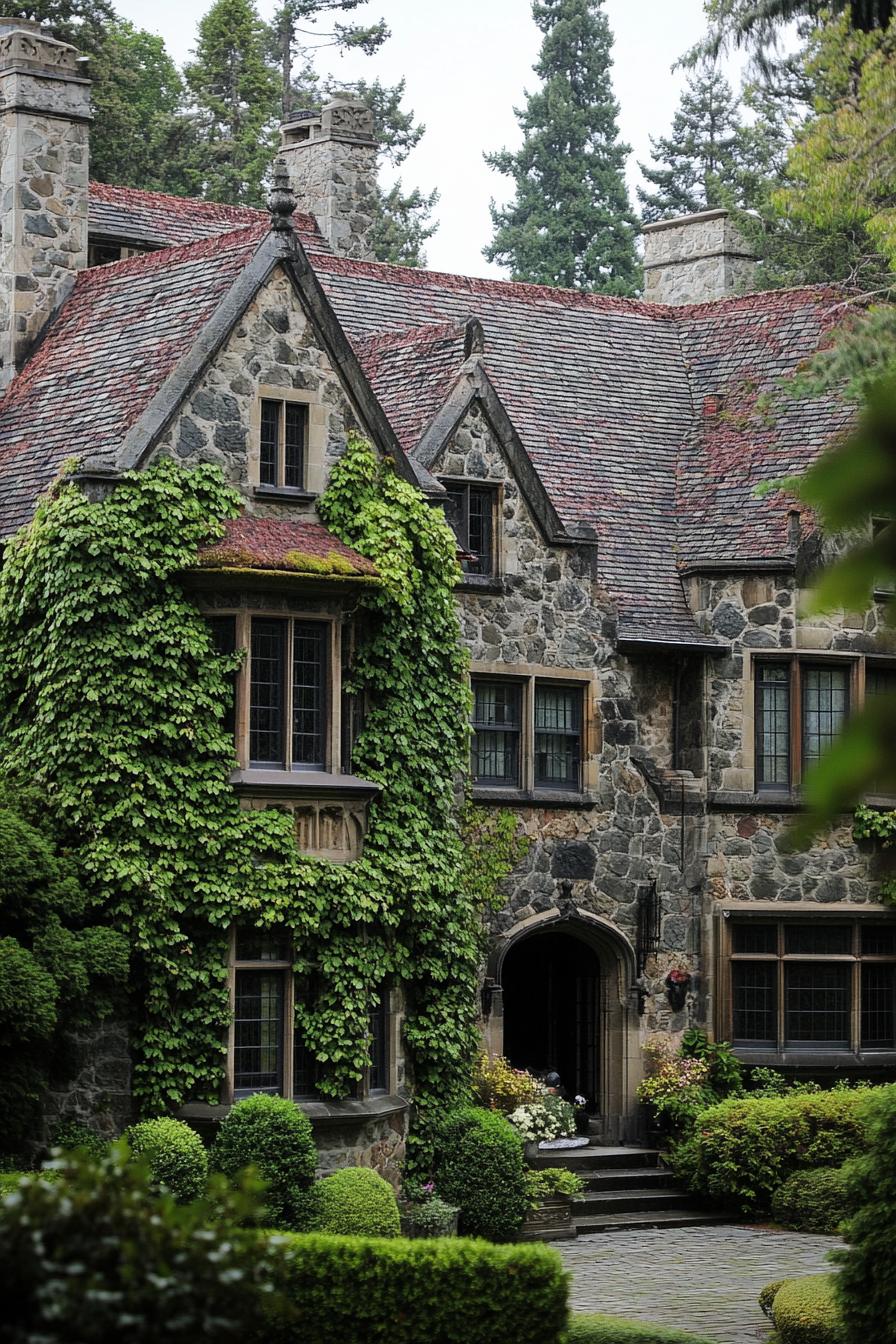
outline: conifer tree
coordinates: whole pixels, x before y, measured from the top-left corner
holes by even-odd
[[[739,145],[740,121],[737,102],[726,79],[714,64],[707,63],[688,79],[673,119],[671,135],[650,138],[653,167],[638,164],[648,188],[637,187],[644,222],[665,219],[731,203],[739,196]]]
[[[532,14],[544,38],[535,70],[543,84],[516,113],[525,138],[520,150],[486,154],[486,162],[514,181],[516,197],[508,207],[491,206],[494,235],[483,255],[510,270],[514,279],[613,294],[635,294],[639,283],[639,267],[635,250],[636,224],[624,179],[625,160],[630,149],[618,139],[618,108],[610,81],[612,34],[600,0],[533,0]]]
[[[275,153],[280,106],[279,77],[270,55],[269,30],[259,17],[253,0],[217,0],[200,22],[194,59],[183,72],[195,106],[195,126],[198,140],[195,191],[210,200],[259,206],[264,204],[264,180]]]

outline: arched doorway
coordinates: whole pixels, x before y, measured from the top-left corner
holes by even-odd
[[[566,931],[549,930],[522,939],[509,949],[502,965],[504,1020],[504,1053],[513,1066],[538,1074],[556,1070],[568,1094],[585,1096],[589,1111],[596,1111],[600,1094],[600,960],[590,945]]]

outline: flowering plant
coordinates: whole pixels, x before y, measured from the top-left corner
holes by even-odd
[[[661,1047],[649,1043],[645,1050],[654,1060],[653,1072],[640,1083],[637,1093],[639,1101],[652,1105],[656,1112],[669,1118],[677,1128],[686,1127],[697,1114],[717,1100],[709,1082],[710,1066],[706,1060],[661,1053]]]
[[[558,1096],[546,1095],[536,1102],[519,1107],[508,1116],[509,1121],[523,1140],[527,1142],[552,1140],[573,1135],[575,1131],[575,1115],[573,1107]]]
[[[508,1114],[521,1106],[538,1101],[544,1090],[543,1085],[527,1071],[513,1068],[504,1057],[490,1058],[484,1051],[478,1058],[474,1067],[473,1080],[473,1092],[478,1103],[487,1108]]]

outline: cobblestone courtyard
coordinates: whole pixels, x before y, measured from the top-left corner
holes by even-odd
[[[604,1312],[691,1330],[721,1344],[756,1344],[767,1337],[770,1326],[757,1305],[758,1292],[771,1280],[826,1271],[826,1254],[841,1243],[835,1238],[736,1226],[709,1226],[663,1230],[632,1231],[586,1237],[557,1247],[572,1276],[571,1305],[577,1311]]]

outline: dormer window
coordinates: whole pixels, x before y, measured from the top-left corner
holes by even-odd
[[[457,537],[461,567],[465,574],[480,576],[494,575],[497,571],[496,539],[497,489],[493,486],[476,483],[445,480],[447,496],[445,510],[447,519]]]
[[[259,481],[262,486],[301,490],[306,489],[306,476],[308,429],[308,407],[306,403],[289,400],[261,399],[259,447]]]

